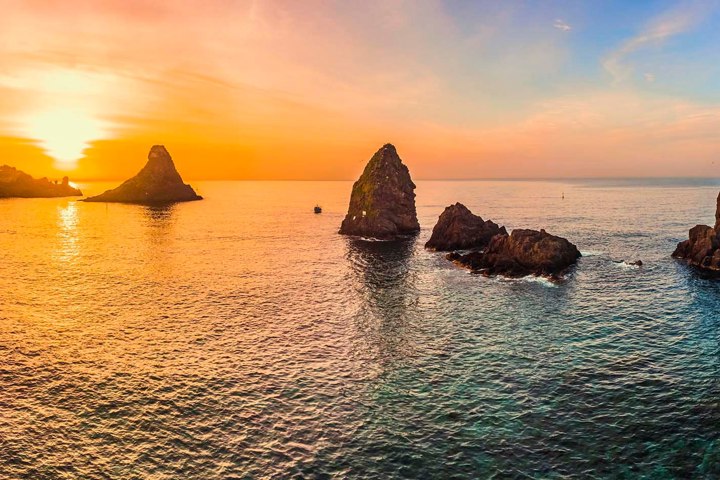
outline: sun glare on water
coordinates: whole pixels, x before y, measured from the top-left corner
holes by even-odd
[[[45,150],[48,155],[55,159],[57,168],[68,170],[75,168],[77,162],[83,155],[83,151],[89,146],[90,142],[103,138],[106,132],[102,122],[86,112],[70,108],[58,108],[51,110],[42,111],[29,117],[26,123],[26,132],[29,137],[38,141],[40,146]]]

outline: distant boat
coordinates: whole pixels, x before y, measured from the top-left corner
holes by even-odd
[[[319,214],[322,213],[322,208],[318,205],[317,204],[314,208],[314,212],[315,214]]]

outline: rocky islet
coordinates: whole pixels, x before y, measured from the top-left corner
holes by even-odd
[[[184,183],[170,155],[163,145],[154,145],[149,152],[147,163],[139,173],[116,188],[105,192],[99,195],[87,198],[83,201],[90,202],[108,202],[146,204],[161,204],[201,200],[201,196],[197,195],[191,186]]]

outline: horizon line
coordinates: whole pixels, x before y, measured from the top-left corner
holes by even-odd
[[[412,180],[414,181],[443,181],[452,182],[475,181],[555,181],[620,180],[713,180],[720,181],[720,175],[716,176],[599,176],[555,177],[484,177],[462,178],[418,178]],[[296,178],[184,178],[183,182],[209,182],[250,181],[255,182],[266,181],[271,182],[275,181],[280,182],[343,182],[354,181],[357,179],[347,178],[326,179]],[[109,182],[124,181],[129,178],[75,178],[69,177],[71,182],[77,183],[102,182]],[[44,177],[52,180],[50,177]]]

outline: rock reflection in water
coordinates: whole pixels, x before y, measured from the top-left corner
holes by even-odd
[[[416,285],[417,277],[410,268],[416,239],[390,242],[376,242],[350,238],[347,243],[347,254],[358,282],[356,287],[363,300],[362,305],[354,318],[355,325],[358,331],[358,340],[357,351],[373,355],[376,363],[387,367],[392,364],[401,363],[413,353],[412,338],[418,316],[417,307],[419,295]]]
[[[145,260],[148,265],[152,267],[152,271],[159,281],[168,281],[171,277],[173,266],[171,253],[173,242],[173,228],[176,221],[176,204],[168,204],[166,205],[157,205],[140,207],[145,221],[147,242],[146,245]]]
[[[144,211],[144,216],[156,226],[167,226],[172,221],[173,215],[176,205],[174,204],[167,204],[165,205],[155,205],[143,207]]]

